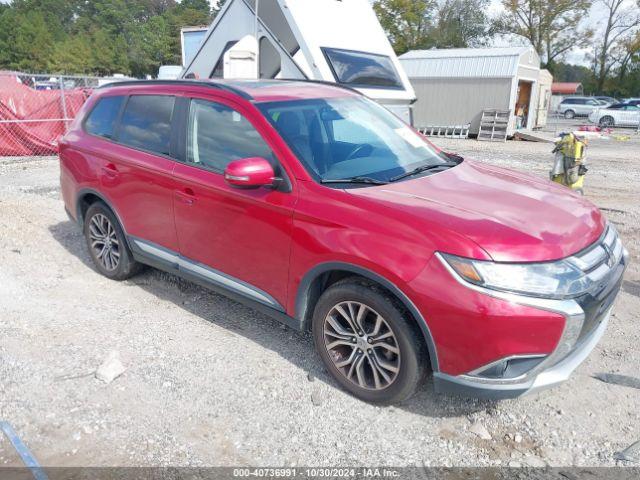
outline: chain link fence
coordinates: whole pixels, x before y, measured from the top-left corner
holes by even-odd
[[[594,111],[588,116],[576,116],[573,118],[566,118],[562,113],[549,113],[547,119],[546,126],[542,130],[556,135],[564,132],[568,132],[580,129],[590,129],[594,131],[599,131],[604,135],[640,135],[640,109],[610,109],[602,108]]]
[[[61,76],[45,74],[36,75],[17,72],[0,72],[0,157],[15,157],[55,155],[57,150],[57,139],[66,132],[67,128],[94,88],[111,80],[89,76]]]

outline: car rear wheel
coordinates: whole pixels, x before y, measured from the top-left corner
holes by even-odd
[[[140,271],[141,265],[135,262],[126,242],[124,233],[112,211],[102,201],[91,204],[84,217],[84,233],[90,255],[96,267],[101,274],[113,280],[126,280]]]
[[[564,117],[567,119],[573,119],[575,116],[575,111],[571,110],[568,110],[564,112]]]
[[[602,117],[599,121],[599,126],[605,128],[614,126],[615,122],[613,118],[613,117],[607,115],[607,116]]]
[[[341,386],[358,398],[372,403],[387,404],[400,402],[410,397],[417,389],[424,377],[426,370],[427,354],[421,334],[403,309],[388,293],[374,285],[355,277],[336,283],[322,295],[315,309],[313,321],[313,331],[316,348],[328,370]]]

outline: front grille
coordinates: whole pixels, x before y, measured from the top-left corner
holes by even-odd
[[[615,300],[622,285],[622,274],[624,271],[624,266],[621,262],[618,266],[619,271],[612,280],[609,288],[602,291],[597,295],[588,294],[576,299],[577,302],[584,311],[584,323],[578,337],[578,344],[592,332],[596,329]],[[617,282],[615,277],[618,277]]]
[[[594,283],[593,289],[588,293],[576,299],[578,303],[585,312],[584,322],[578,338],[577,344],[596,329],[613,303],[621,287],[623,274],[626,267],[623,252],[623,247],[617,232],[612,226],[608,226],[601,238],[592,246],[580,253],[568,259],[573,265],[583,270]]]
[[[623,246],[615,228],[609,225],[600,239],[591,246],[579,253],[568,258],[567,261],[585,273],[593,283],[597,285],[597,289],[602,289],[606,287],[611,273],[620,262],[623,256]]]

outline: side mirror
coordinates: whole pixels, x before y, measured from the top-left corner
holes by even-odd
[[[274,186],[281,180],[275,176],[275,173],[269,161],[260,157],[253,157],[233,161],[229,163],[224,172],[224,176],[227,183],[235,187],[242,188],[256,188],[264,186]]]

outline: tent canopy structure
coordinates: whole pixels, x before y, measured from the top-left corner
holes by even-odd
[[[256,62],[253,78],[284,79],[307,79],[329,81],[354,88],[382,104],[405,120],[410,121],[410,105],[415,99],[414,91],[395,54],[368,0],[258,0],[258,21],[256,22],[256,0],[228,0],[208,30],[198,50],[182,71],[182,76],[195,76],[199,78],[239,78],[233,75],[248,70],[233,68],[233,49],[243,38],[250,36],[257,40]]]

